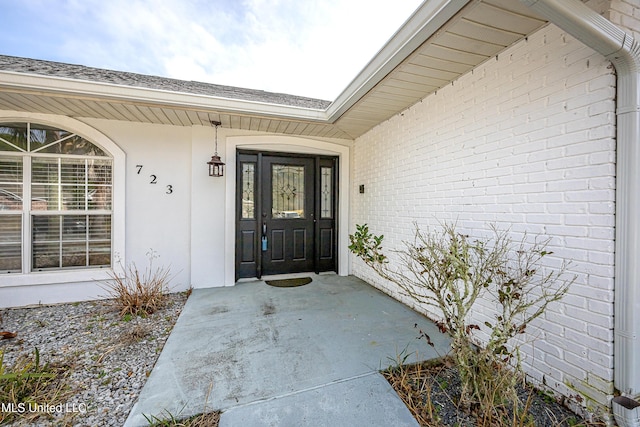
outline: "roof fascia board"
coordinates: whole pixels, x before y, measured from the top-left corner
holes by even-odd
[[[244,100],[198,94],[182,93],[158,89],[144,88],[100,82],[92,82],[53,76],[45,76],[7,71],[0,71],[0,88],[22,92],[39,93],[44,95],[65,96],[81,99],[104,100],[110,100],[119,102],[186,109],[198,108],[204,110],[213,110],[246,115],[251,114],[270,117],[288,119],[294,119],[317,122],[326,122],[326,110],[291,106],[256,101]]]
[[[329,123],[334,123],[349,109],[361,99],[393,70],[463,8],[473,0],[425,0],[422,4],[383,47],[327,109]]]

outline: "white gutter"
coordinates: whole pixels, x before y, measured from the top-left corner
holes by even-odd
[[[588,7],[578,0],[519,0],[523,3],[588,46],[602,54],[614,64],[617,72],[617,162],[616,185],[616,253],[615,258],[614,385],[622,394],[638,397],[640,392],[640,160],[640,47],[633,37]]]

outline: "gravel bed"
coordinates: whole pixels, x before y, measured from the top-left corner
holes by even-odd
[[[19,357],[34,357],[34,348],[38,349],[41,361],[59,369],[58,378],[67,385],[61,402],[49,402],[48,414],[33,413],[28,409],[20,413],[15,412],[8,426],[42,425],[71,426],[122,426],[134,404],[163,347],[165,342],[183,307],[187,297],[185,293],[169,294],[166,306],[146,318],[126,316],[120,316],[112,301],[106,300],[0,310],[0,331],[18,332],[17,338],[0,340],[0,349],[4,354],[4,366],[12,366]]]

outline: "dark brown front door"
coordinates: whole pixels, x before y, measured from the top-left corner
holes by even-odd
[[[322,156],[302,156],[243,151],[238,153],[236,259],[236,278],[303,272],[336,271],[336,256],[335,210],[336,206],[336,159]]]

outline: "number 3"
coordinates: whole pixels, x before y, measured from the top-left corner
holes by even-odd
[[[171,185],[167,185],[167,189],[166,194],[172,194],[173,192],[173,186]]]

